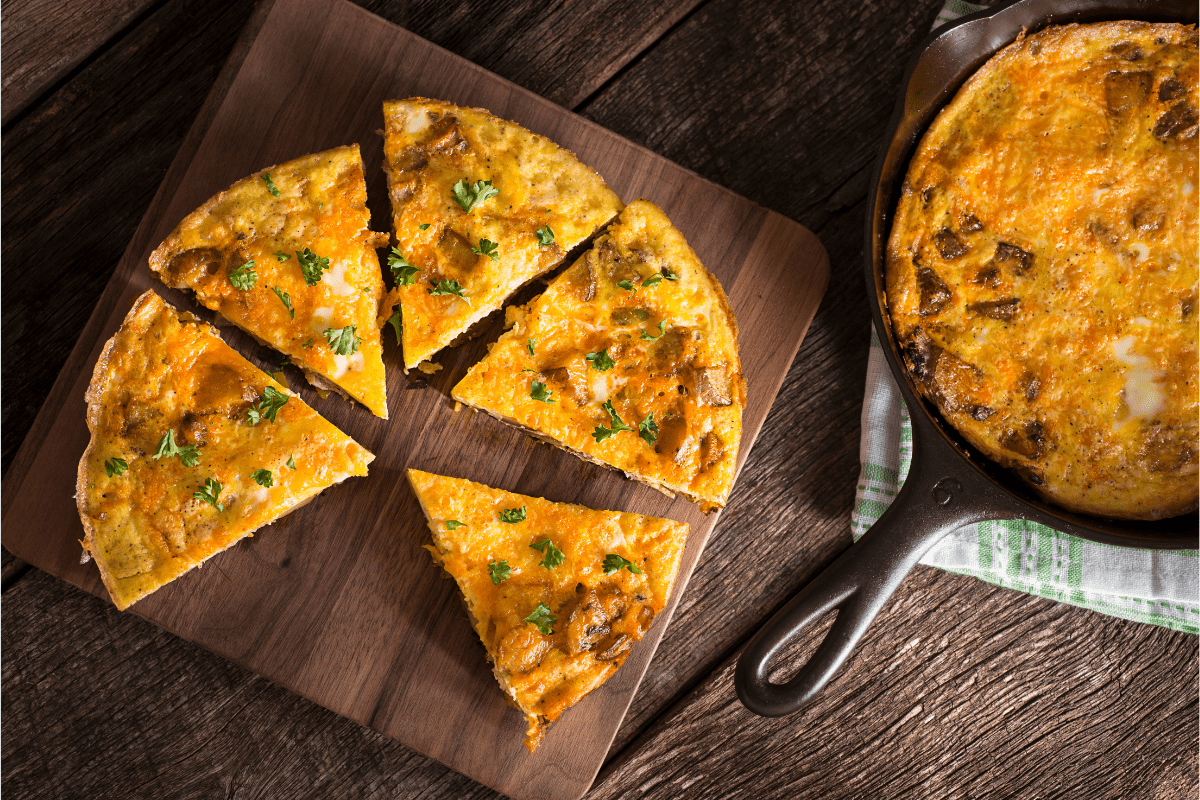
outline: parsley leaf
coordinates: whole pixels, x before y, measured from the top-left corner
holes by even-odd
[[[178,456],[185,467],[193,467],[199,462],[199,448],[194,445],[179,447],[176,442],[173,428],[161,438],[153,458],[157,459]]]
[[[500,521],[510,524],[516,524],[523,521],[527,518],[526,506],[519,507],[521,508],[505,509],[500,511],[498,516]]]
[[[288,461],[284,463],[288,467],[293,470],[297,469],[294,459],[294,454],[290,455]]]
[[[281,197],[281,192],[273,182],[269,173],[265,173],[260,176],[265,183],[268,190],[273,197]]]
[[[282,263],[288,261],[291,257],[290,255],[286,254],[281,250],[278,250],[272,255],[276,256],[278,262]]]
[[[660,273],[656,273],[643,280],[642,286],[647,287],[651,287],[661,282],[663,277]]]
[[[453,198],[465,212],[469,213],[480,204],[487,199],[498,194],[498,190],[494,188],[491,180],[485,181],[477,181],[472,187],[465,178],[459,180],[452,188],[452,194]]]
[[[542,402],[549,403],[553,402],[552,396],[552,392],[548,391],[546,384],[535,379],[532,382],[530,396],[534,399]]]
[[[128,464],[124,459],[113,457],[104,462],[105,469],[108,477],[121,476],[128,468]]]
[[[219,501],[219,496],[223,486],[213,478],[206,478],[201,488],[193,493],[192,497],[203,501],[217,508],[219,512],[224,512],[224,506]]]
[[[277,413],[288,402],[289,396],[271,386],[265,386],[257,403],[246,411],[251,425],[256,425],[264,418],[272,422],[276,421]]]
[[[597,426],[592,433],[598,443],[618,432],[623,431],[634,431],[635,429],[624,424],[613,407],[611,399],[602,404],[602,408],[607,411],[610,416],[610,423],[611,427]]]
[[[669,268],[663,268],[662,274],[666,279],[671,281],[675,281],[679,280],[679,276],[675,273]]]
[[[418,225],[419,229],[423,231],[428,229],[430,227],[430,223],[421,223]]]
[[[610,575],[624,568],[635,574],[642,574],[643,570],[632,562],[616,554],[607,554],[602,562],[602,566],[605,575]]]
[[[252,477],[258,485],[265,487],[272,487],[274,484],[274,479],[271,471],[264,469],[257,469],[252,475]]]
[[[450,279],[440,281],[436,283],[431,282],[432,287],[428,291],[429,294],[434,296],[447,295],[454,295],[468,302],[464,294],[464,287],[456,280]]]
[[[305,349],[309,349],[313,346],[314,337],[309,337],[309,339],[301,346]]]
[[[356,337],[356,326],[351,325],[340,328],[330,328],[325,330],[324,334],[330,347],[335,354],[345,356],[353,355],[358,349],[362,341],[361,337]]]
[[[488,567],[489,574],[493,584],[497,585],[511,577],[511,568],[506,560],[502,560],[497,562],[489,562]]]
[[[481,238],[478,247],[471,247],[472,252],[478,255],[484,255],[489,257],[494,260],[498,259],[498,244],[485,238]]]
[[[392,325],[395,331],[397,345],[400,345],[402,340],[401,337],[402,333],[401,322],[401,311],[399,307],[396,307],[393,313],[386,322]]]
[[[668,320],[664,318],[656,327],[659,331],[659,335],[657,336],[650,335],[646,330],[641,330],[641,339],[649,341],[657,341],[661,336],[665,334],[665,327],[664,327]]]
[[[323,272],[329,269],[329,258],[318,256],[307,247],[301,251],[297,251],[296,255],[302,274],[307,285],[314,286],[320,282]]]
[[[532,338],[528,338],[527,342],[527,351],[531,357],[535,356],[535,343]]]
[[[257,274],[255,270],[255,262],[250,260],[229,273],[228,277],[231,284],[236,288],[243,291],[251,289],[255,284],[257,280]]]
[[[446,528],[449,530],[454,530],[460,527],[469,527],[464,523],[460,521],[451,519],[445,521]]]
[[[598,371],[607,371],[611,369],[615,366],[615,362],[607,353],[607,348],[601,351],[587,354],[584,358],[590,363],[592,367]]]
[[[649,413],[646,418],[641,421],[638,426],[638,430],[639,436],[649,444],[653,446],[657,440],[658,428],[653,417],[653,413]]]
[[[538,542],[531,544],[530,547],[544,554],[544,559],[538,564],[548,569],[553,569],[561,565],[565,558],[564,554],[548,538]]]
[[[616,285],[621,288],[625,289],[631,292],[636,293],[636,288],[631,280],[625,279],[627,280],[618,281]]]
[[[540,602],[535,609],[524,621],[534,624],[542,634],[548,636],[553,634],[552,624],[557,620],[557,617],[550,613],[550,609]]]
[[[289,312],[291,319],[295,319],[295,311],[292,305],[289,294],[281,289],[277,286],[272,286],[271,289],[280,300]]]
[[[539,246],[548,246],[554,243],[555,235],[552,229],[549,225],[546,225],[536,231],[535,235],[538,241]]]
[[[419,269],[406,260],[396,247],[392,247],[391,252],[387,258],[387,262],[395,277],[397,286],[407,286],[412,285],[415,281],[415,276],[419,271]]]

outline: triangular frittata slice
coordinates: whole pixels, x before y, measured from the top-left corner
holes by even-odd
[[[385,102],[385,166],[393,210],[396,247],[390,260],[400,291],[405,370],[412,368],[452,342],[529,281],[561,264],[569,251],[618,214],[623,205],[596,172],[550,140],[484,111],[422,98]]]
[[[150,290],[139,297],[116,334],[108,341],[96,366],[86,396],[91,440],[79,463],[76,498],[85,533],[84,549],[95,559],[105,585],[118,609],[123,609],[261,527],[298,508],[327,487],[352,476],[364,476],[374,456],[225,344],[210,325],[182,316]]]
[[[382,274],[375,248],[385,246],[387,237],[370,231],[362,162],[357,144],[298,158],[240,180],[187,216],[150,257],[150,266],[169,287],[192,290],[198,301],[285,355],[304,371],[312,385],[341,392],[361,402],[378,417],[388,417],[381,343]]]
[[[640,200],[630,204],[597,243],[523,309],[509,309],[512,326],[453,389],[453,398],[510,422],[594,462],[610,466],[667,493],[678,492],[707,510],[724,505],[735,475],[745,393],[736,340],[736,322],[724,292],[663,212],[649,201]]]
[[[455,580],[465,599],[471,620],[486,649],[495,675],[510,701],[527,716],[526,744],[531,752],[539,745],[547,725],[614,674],[669,599],[690,526],[684,523],[630,513],[597,510],[503,491],[469,481],[409,469],[408,478],[432,529],[434,545],[427,549]]]

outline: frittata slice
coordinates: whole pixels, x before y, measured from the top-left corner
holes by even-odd
[[[95,560],[105,585],[118,609],[123,609],[261,527],[298,508],[326,488],[351,476],[364,476],[374,456],[225,344],[210,325],[187,319],[150,290],[139,297],[116,334],[108,341],[96,366],[86,396],[90,441],[79,463],[76,498],[85,533],[84,548]]]
[[[395,248],[389,260],[399,285],[405,370],[412,368],[451,343],[528,282],[561,264],[569,251],[618,214],[623,205],[598,174],[551,141],[481,109],[463,108],[436,100],[413,98],[385,103],[385,164],[394,217]]]
[[[537,748],[549,723],[613,675],[669,599],[689,530],[688,524],[635,514],[596,510],[503,491],[465,480],[409,469],[407,476],[433,531],[432,557],[454,578],[464,596],[471,621],[486,648],[495,675],[510,701],[527,716],[526,744],[531,752]]]
[[[745,392],[736,340],[737,324],[724,292],[664,213],[656,205],[641,199],[629,205],[596,244],[523,309],[509,309],[511,327],[453,389],[453,398],[512,423],[594,462],[613,467],[668,494],[679,493],[708,510],[725,504],[735,476]]]
[[[386,246],[387,236],[370,231],[362,162],[357,144],[297,158],[240,180],[187,216],[150,257],[150,266],[169,287],[193,290],[198,301],[290,358],[316,387],[336,390],[362,403],[377,416],[387,418],[385,377],[381,343],[383,284],[376,248]]]

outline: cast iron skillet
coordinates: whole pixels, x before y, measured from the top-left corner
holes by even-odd
[[[895,500],[876,525],[779,611],[751,641],[738,662],[734,684],[742,704],[763,717],[790,714],[812,700],[840,667],[881,608],[913,566],[941,537],[966,524],[992,519],[1025,518],[1095,542],[1147,549],[1197,548],[1199,522],[1196,514],[1151,522],[1120,521],[1072,513],[1044,503],[1013,478],[974,451],[915,390],[891,334],[884,293],[884,261],[892,216],[911,154],[928,125],[959,88],[988,58],[1016,39],[1023,27],[1031,34],[1049,24],[1127,19],[1196,23],[1196,0],[1017,0],[965,17],[931,35],[908,67],[901,94],[875,165],[868,202],[865,268],[873,322],[882,339],[884,353],[910,412],[913,430],[912,469]],[[770,683],[767,672],[772,658],[816,620],[834,609],[838,614],[827,635],[810,660],[785,684]]]

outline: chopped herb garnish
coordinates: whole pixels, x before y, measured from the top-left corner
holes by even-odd
[[[421,223],[418,225],[419,229],[423,231],[428,229],[430,227],[430,223]]]
[[[489,562],[488,567],[489,574],[493,584],[498,585],[504,581],[511,577],[511,568],[506,560],[502,560],[497,562]]]
[[[527,518],[526,506],[517,508],[500,510],[498,517],[500,521],[510,524],[516,524],[523,521]]]
[[[472,252],[478,255],[484,255],[489,257],[494,260],[498,259],[498,244],[485,238],[481,238],[478,247],[472,247]]]
[[[548,403],[553,402],[552,397],[552,392],[548,391],[546,384],[534,379],[531,386],[530,396],[534,399],[539,401]]]
[[[636,288],[631,280],[625,279],[627,280],[618,281],[616,285],[621,288],[625,289],[628,291],[636,293]]]
[[[413,284],[419,269],[406,260],[396,247],[392,247],[387,259],[388,266],[392,270],[398,286],[407,286]]]
[[[292,257],[280,250],[279,250],[272,254],[277,258],[277,261],[281,263],[287,261]]]
[[[219,501],[219,496],[223,486],[213,478],[206,478],[201,488],[192,494],[193,498],[201,500],[217,508],[219,512],[224,511],[224,506]]]
[[[635,565],[630,561],[616,554],[607,554],[602,563],[602,567],[605,575],[610,575],[624,568],[635,574],[642,574],[643,570]]]
[[[553,634],[552,624],[557,620],[557,617],[550,613],[550,609],[540,602],[535,609],[524,621],[534,624],[542,634],[548,636]]]
[[[323,272],[329,269],[329,258],[318,256],[306,247],[301,251],[297,251],[296,255],[302,274],[307,285],[314,286],[320,282]]]
[[[305,349],[310,349],[312,346],[314,341],[314,337],[309,337],[309,339],[301,346]]]
[[[176,442],[173,429],[162,437],[153,458],[158,459],[168,457],[178,456],[185,467],[195,466],[199,459],[199,448],[194,445],[179,447]]]
[[[584,358],[590,363],[592,367],[598,371],[607,371],[611,369],[615,366],[615,362],[608,354],[606,349],[601,351],[587,354]]]
[[[665,334],[665,329],[664,327],[668,320],[664,318],[664,319],[660,321],[656,327],[659,331],[659,335],[655,336],[651,335],[645,330],[641,330],[641,339],[649,341],[657,341],[661,336]]]
[[[436,283],[431,282],[432,287],[428,291],[429,294],[434,296],[447,295],[453,295],[469,302],[464,295],[464,289],[458,281],[453,279],[439,281]]]
[[[610,416],[611,421],[610,423],[611,427],[597,426],[592,433],[598,443],[618,432],[623,431],[634,431],[635,429],[624,424],[613,407],[611,399],[602,404],[602,408],[607,411]]]
[[[293,470],[297,469],[294,459],[294,454],[289,456],[289,458],[285,464],[288,467]]]
[[[679,280],[679,276],[675,273],[669,268],[663,268],[662,273],[661,273],[666,279],[671,281],[675,281]]]
[[[527,351],[532,358],[535,354],[535,343],[532,338],[528,338],[527,343]]]
[[[468,526],[460,521],[451,519],[445,521],[446,528],[449,530],[454,530],[460,527],[466,527]]]
[[[271,195],[275,197],[281,197],[281,192],[273,182],[269,173],[264,173],[261,177]]]
[[[395,333],[397,345],[400,345],[402,340],[401,315],[401,309],[397,306],[392,315],[388,318],[387,322],[393,326]]]
[[[252,477],[258,485],[265,487],[272,487],[274,483],[273,475],[271,471],[264,469],[257,469],[252,475]]]
[[[650,445],[654,445],[657,439],[658,429],[653,417],[653,413],[649,413],[646,418],[641,421],[638,426],[638,435]]]
[[[285,307],[289,312],[291,318],[295,319],[295,312],[288,293],[277,286],[272,286],[271,289],[275,295],[279,298]]]
[[[352,325],[341,328],[330,328],[325,330],[324,334],[330,347],[335,354],[345,356],[354,354],[362,342],[361,337],[356,337],[356,326]]]
[[[531,544],[530,547],[543,553],[544,557],[539,565],[549,569],[555,568],[563,563],[565,557],[562,551],[560,550],[548,538],[538,542]]]
[[[264,419],[275,422],[278,411],[288,402],[289,396],[271,386],[265,386],[257,403],[246,411],[251,425],[256,425]]]
[[[642,285],[644,287],[651,287],[661,282],[663,277],[660,273],[656,273],[643,280]]]
[[[255,270],[255,262],[250,260],[229,273],[229,281],[236,288],[243,291],[251,289],[255,284],[257,280],[257,274]]]
[[[536,231],[535,234],[539,245],[544,247],[553,244],[555,237],[555,235],[552,229],[549,225],[545,225]]]
[[[491,180],[485,181],[477,181],[472,187],[465,178],[459,180],[452,188],[453,199],[460,205],[464,212],[469,213],[482,202],[489,198],[498,194],[498,190],[494,188]]]
[[[121,476],[128,468],[128,464],[124,459],[113,457],[104,462],[105,469],[108,477]]]

